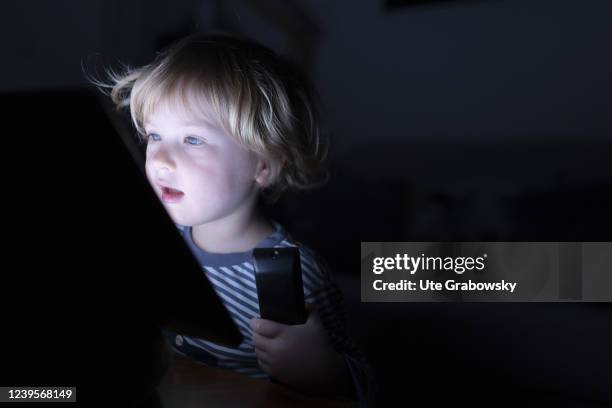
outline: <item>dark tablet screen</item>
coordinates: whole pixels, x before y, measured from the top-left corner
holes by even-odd
[[[71,90],[2,94],[0,100],[4,129],[2,155],[5,253],[3,267],[3,286],[9,292],[4,298],[8,304],[3,313],[5,347],[3,357],[19,356],[21,363],[12,366],[30,374],[37,372],[43,380],[49,378],[43,375],[64,372],[72,378],[72,368],[81,367],[82,360],[94,359],[103,367],[105,356],[133,356],[147,346],[138,334],[163,328],[227,345],[238,345],[243,338],[141,171],[137,144],[129,144],[131,134],[120,135],[92,90]]]

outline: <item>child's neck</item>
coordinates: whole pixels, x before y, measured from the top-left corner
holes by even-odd
[[[260,213],[256,211],[247,219],[223,219],[204,224],[193,226],[192,231],[192,238],[195,244],[202,249],[210,253],[227,253],[244,252],[252,250],[256,245],[273,232],[274,228],[270,221]]]

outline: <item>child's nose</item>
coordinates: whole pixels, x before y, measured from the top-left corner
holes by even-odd
[[[161,169],[168,170],[174,170],[176,166],[175,167],[175,162],[171,154],[165,148],[160,148],[155,154],[152,159],[154,165],[156,169],[161,170]]]

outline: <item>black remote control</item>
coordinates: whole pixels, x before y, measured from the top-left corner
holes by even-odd
[[[284,247],[282,248],[255,248],[253,252],[256,284],[261,318],[284,324],[293,325],[306,323],[307,315],[305,307],[300,257],[298,247]]]

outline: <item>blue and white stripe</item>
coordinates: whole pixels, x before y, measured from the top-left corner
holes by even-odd
[[[200,263],[206,276],[227,309],[244,338],[242,343],[236,348],[226,347],[202,339],[179,335],[181,341],[172,343],[172,348],[179,354],[188,356],[209,364],[229,369],[254,378],[269,378],[259,365],[252,341],[253,334],[249,324],[252,317],[259,317],[259,307],[256,287],[254,266],[249,253],[231,254],[210,254],[195,245],[191,233],[191,228],[179,226],[187,243]],[[276,231],[259,244],[258,247],[298,247],[300,253],[305,302],[316,304],[323,325],[326,329],[335,349],[344,355],[355,385],[357,395],[363,394],[364,382],[369,381],[369,370],[360,352],[347,335],[342,295],[323,261],[315,252],[291,238],[291,237],[279,223],[275,222]]]

